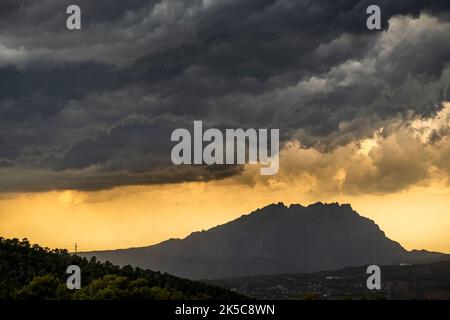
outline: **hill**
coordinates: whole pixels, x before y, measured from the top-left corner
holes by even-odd
[[[267,274],[313,272],[338,269],[343,267],[370,264],[384,265],[413,260],[417,261],[438,259],[442,254],[423,251],[408,252],[398,243],[387,238],[382,230],[371,220],[361,216],[348,205],[317,203],[306,207],[299,205],[286,206],[279,202],[257,210],[228,223],[200,232],[195,232],[183,239],[173,239],[148,247],[81,253],[86,257],[94,256],[103,261],[108,260],[120,265],[129,264],[155,270],[162,270],[180,276],[193,279],[207,279]]]
[[[351,267],[335,271],[325,271],[317,273],[301,274],[288,274],[259,276],[213,280],[208,282],[234,290],[242,294],[259,299],[371,299],[441,299],[450,300],[450,261],[442,261],[433,263],[396,266],[381,266],[381,272],[382,286],[381,290],[368,290],[365,285],[367,277],[366,267]]]
[[[94,257],[89,260],[70,254],[65,250],[52,250],[35,245],[31,245],[27,239],[5,239],[0,237],[0,300],[42,299],[51,300],[101,300],[130,299],[134,300],[147,299],[240,299],[244,297],[225,289],[215,286],[178,278],[170,275],[128,266],[118,267],[108,262],[100,263]],[[68,290],[65,283],[68,276],[65,271],[69,265],[78,265],[81,269],[82,290]]]

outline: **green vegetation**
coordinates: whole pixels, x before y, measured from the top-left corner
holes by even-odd
[[[245,297],[215,286],[178,278],[170,275],[129,266],[119,267],[108,262],[100,263],[95,258],[87,259],[71,254],[66,250],[43,248],[36,244],[32,245],[27,239],[5,239],[0,236],[0,299],[7,299],[20,300],[24,299],[45,300],[101,300],[124,299],[130,300],[151,299],[163,300],[172,299],[241,299]],[[78,290],[68,290],[66,286],[67,277],[66,270],[69,265],[78,265],[82,271],[82,288]]]

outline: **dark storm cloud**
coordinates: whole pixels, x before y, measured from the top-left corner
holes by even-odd
[[[11,66],[0,67],[0,88],[2,101],[4,102],[0,107],[0,123],[6,125],[10,122],[18,122],[39,117],[44,119],[53,117],[64,108],[67,102],[73,99],[79,99],[85,96],[107,88],[110,89],[114,87],[116,75],[108,66],[93,62],[82,62],[54,63],[42,62],[38,65],[25,71]]]
[[[440,109],[442,101],[449,100],[449,21],[450,3],[446,1],[376,1],[382,9],[383,32],[370,32],[365,28],[366,7],[374,1],[250,0],[210,1],[188,0],[77,1],[82,9],[82,31],[70,32],[65,29],[65,9],[72,1],[49,0],[25,1],[3,1],[0,5],[0,167],[4,181],[0,186],[0,191],[17,191],[74,188],[93,190],[121,185],[217,179],[239,173],[242,168],[214,167],[174,168],[170,161],[170,132],[177,127],[192,127],[192,120],[203,120],[209,127],[280,128],[283,141],[297,139],[304,145],[325,151],[367,136],[391,118],[414,113],[426,117]]]

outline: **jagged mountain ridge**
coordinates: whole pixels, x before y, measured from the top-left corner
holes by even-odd
[[[207,279],[265,274],[313,272],[367,264],[390,264],[408,260],[411,254],[398,243],[387,238],[382,230],[371,220],[361,216],[347,204],[324,204],[319,202],[306,207],[299,205],[286,206],[281,203],[269,205],[225,224],[200,232],[195,232],[183,239],[171,239],[148,247],[81,253],[85,257],[95,256],[102,261],[108,260],[119,265],[129,264],[154,270],[158,270],[193,279]]]

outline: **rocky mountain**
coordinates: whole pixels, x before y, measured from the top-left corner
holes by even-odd
[[[281,202],[263,208],[225,224],[200,232],[195,232],[183,239],[172,239],[147,247],[80,253],[84,257],[95,256],[102,261],[108,260],[115,264],[123,265],[127,264],[166,272],[179,276],[194,279],[207,279],[268,274],[314,272],[324,270],[333,270],[345,267],[369,264],[387,265],[413,260],[437,260],[440,254],[423,251],[409,252],[398,243],[386,237],[383,231],[371,220],[361,216],[349,205],[315,203],[306,207],[299,205],[284,206]]]

